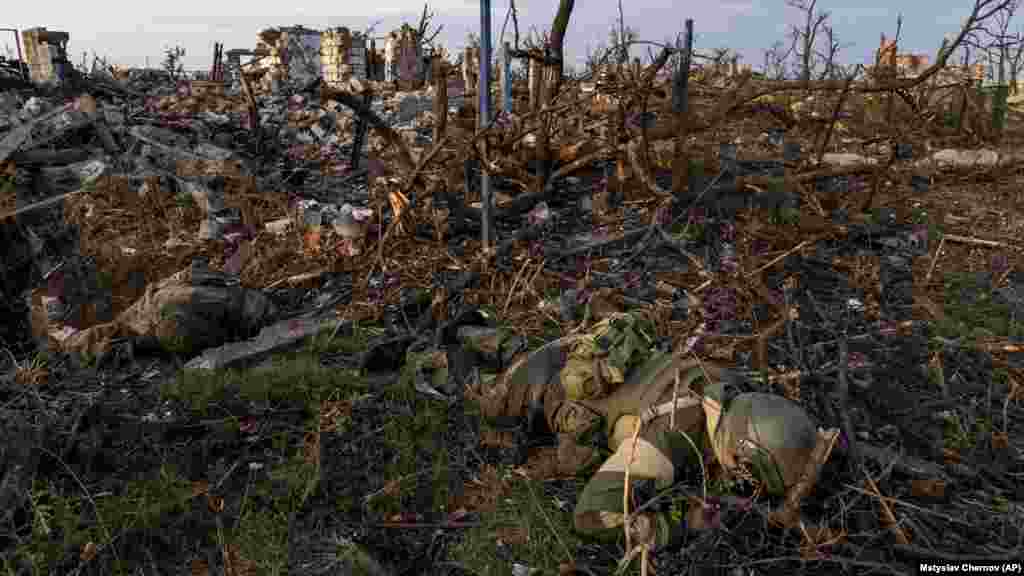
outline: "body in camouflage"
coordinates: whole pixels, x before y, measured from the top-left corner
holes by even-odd
[[[524,416],[532,410],[543,415],[544,422],[559,438],[559,458],[562,471],[585,471],[601,464],[580,495],[574,514],[576,530],[596,535],[623,526],[622,502],[626,465],[632,455],[630,479],[653,480],[659,489],[675,482],[681,466],[703,456],[705,447],[711,447],[724,468],[746,472],[762,481],[768,493],[786,494],[799,486],[795,506],[818,470],[809,462],[821,456],[822,443],[830,450],[835,434],[822,436],[802,408],[787,399],[769,394],[743,394],[729,401],[722,398],[723,366],[649,350],[652,334],[639,335],[643,322],[613,320],[588,335],[564,338],[548,344],[512,365],[481,397],[484,417]],[[636,525],[643,527],[637,537],[657,546],[673,544],[681,534],[682,524],[672,521],[667,513],[645,513]],[[594,431],[605,431],[612,454],[602,461],[600,451],[588,442]],[[619,345],[617,354],[609,354],[599,343],[613,325],[619,333],[608,340]],[[631,440],[638,423],[643,424],[635,445]],[[601,366],[610,358],[614,364]]]

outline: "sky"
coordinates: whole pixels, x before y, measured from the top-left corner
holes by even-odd
[[[298,0],[291,2],[253,2],[249,0],[178,0],[171,2],[82,1],[52,0],[48,2],[12,2],[3,11],[0,26],[22,29],[38,26],[70,32],[69,58],[78,64],[85,53],[91,63],[93,53],[121,66],[159,66],[166,48],[179,45],[186,49],[184,64],[187,70],[205,70],[211,65],[214,41],[223,43],[226,48],[254,48],[258,31],[267,27],[298,25],[321,29],[340,25],[359,30],[376,24],[374,34],[384,33],[406,22],[415,25],[423,8],[422,0],[376,0],[365,2]],[[785,36],[790,25],[800,22],[800,11],[787,6],[784,0],[727,0],[692,2],[673,0],[624,0],[625,23],[638,31],[641,39],[661,42],[674,37],[683,27],[685,18],[695,19],[695,49],[730,47],[757,70],[762,66],[764,50]],[[973,4],[972,0],[860,0],[852,2],[818,0],[818,9],[828,11],[839,41],[850,45],[841,52],[842,63],[869,62],[882,33],[895,34],[897,10],[904,15],[900,51],[935,54],[945,33],[954,32]],[[615,0],[576,0],[566,39],[568,61],[582,68],[588,51],[605,42],[619,12]],[[445,26],[438,38],[451,50],[465,45],[467,33],[479,31],[481,19],[478,0],[435,0],[429,4],[436,24]],[[516,0],[522,36],[531,26],[541,31],[549,27],[557,7],[557,0]],[[508,12],[509,0],[492,0],[492,38],[497,40]],[[0,32],[0,54],[15,53],[14,38],[11,32]],[[512,41],[512,25],[509,21],[505,39]],[[644,57],[646,49],[633,55]]]

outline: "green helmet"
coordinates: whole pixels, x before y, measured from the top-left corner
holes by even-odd
[[[807,413],[797,404],[781,396],[763,393],[745,393],[723,403],[724,387],[721,382],[705,385],[705,412],[713,448],[721,464],[727,469],[744,468],[764,483],[769,494],[780,495],[797,483],[814,451],[817,441],[817,428]]]

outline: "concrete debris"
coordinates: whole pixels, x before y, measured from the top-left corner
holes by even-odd
[[[259,33],[255,48],[227,50],[223,64],[218,55],[209,74],[172,80],[165,70],[126,69],[95,62],[87,75],[61,64],[67,34],[39,29],[24,32],[35,47],[27,62],[34,87],[0,93],[0,187],[11,195],[2,213],[6,219],[60,212],[80,226],[101,218],[122,218],[110,202],[150,206],[164,230],[147,249],[138,239],[157,233],[140,215],[136,230],[108,230],[96,223],[92,232],[110,266],[195,256],[195,250],[216,255],[218,272],[236,280],[254,268],[261,242],[284,246],[293,240],[309,259],[329,255],[354,262],[366,257],[367,245],[391,234],[411,234],[407,215],[427,209],[437,238],[478,229],[483,206],[478,200],[451,195],[446,190],[473,191],[479,158],[467,163],[435,148],[447,132],[462,138],[478,129],[472,98],[476,90],[481,56],[477,47],[467,47],[452,64],[443,49],[427,51],[415,28],[404,26],[376,40],[352,29],[269,28]],[[502,113],[488,130],[489,170],[501,185],[494,197],[505,216],[527,225],[522,238],[548,234],[565,212],[545,191],[515,195],[515,188],[531,187],[530,166],[547,145],[557,154],[557,182],[579,189],[583,180],[568,174],[601,157],[600,143],[615,141],[602,119],[625,101],[621,88],[629,79],[609,63],[594,80],[571,90],[590,105],[567,107],[549,139],[528,128],[550,78],[537,54],[527,57],[525,79],[511,73],[520,52],[503,45],[500,77]],[[707,188],[709,201],[793,209],[801,205],[800,194],[765,184],[801,161],[801,146],[781,127],[759,129],[753,138],[733,134],[720,152],[724,175],[703,183],[691,176],[690,188]],[[21,301],[32,292],[36,309],[77,307],[42,289],[43,277],[77,256],[64,240],[68,225],[48,224],[22,224],[12,236],[24,244],[29,273],[4,289],[4,303]],[[604,188],[633,182],[660,195],[670,190],[662,176],[645,177],[638,145],[642,129],[654,149],[672,137],[663,95],[653,98],[647,114],[627,114],[624,132],[618,137],[628,161],[615,160],[616,171],[605,167]],[[859,142],[850,127],[857,119],[844,109],[831,124],[834,135],[818,170],[855,170],[883,165],[889,151],[886,145],[870,141],[855,152],[842,150]],[[822,92],[797,100],[766,93],[752,103],[796,122],[819,125],[833,115],[834,101]],[[991,150],[942,149],[916,161],[915,166],[987,166],[1016,161],[1016,157]],[[161,299],[151,292],[180,294],[162,285],[173,270],[148,271],[121,300],[120,314],[127,314],[132,301],[145,309]],[[733,62],[694,69],[692,79],[719,91],[750,71]],[[45,323],[35,329],[63,347],[91,338],[88,324],[70,327]],[[611,193],[593,192],[575,201],[591,219],[613,207]],[[213,330],[213,340],[195,339],[200,348],[235,336]],[[288,195],[287,206],[261,198],[277,192]],[[121,321],[135,335],[148,333],[139,323]],[[424,170],[423,163],[444,163],[444,170]],[[49,67],[38,57],[44,49],[53,55]],[[220,302],[218,294],[204,292],[203,302]],[[879,105],[876,96],[859,99],[867,107]],[[112,320],[93,323],[110,332]],[[630,62],[635,76],[647,71]],[[818,153],[802,154],[814,165]],[[435,195],[416,197],[425,187]]]

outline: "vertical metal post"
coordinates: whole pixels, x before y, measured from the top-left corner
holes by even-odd
[[[673,194],[680,195],[689,180],[689,160],[686,150],[689,131],[688,118],[688,91],[689,77],[692,60],[693,28],[693,19],[685,19],[684,43],[673,78],[672,102],[676,131],[674,144],[673,169]]]
[[[369,80],[377,80],[376,59],[376,54],[375,39],[371,38],[368,46],[368,50],[365,56],[366,60],[366,78]]]
[[[490,123],[490,75],[491,53],[491,9],[490,0],[481,0],[481,24],[478,92],[479,96],[479,125],[482,130]],[[490,180],[485,161],[481,166],[482,239],[482,246],[485,250],[490,247],[494,234],[493,228],[494,224],[493,201]]]
[[[675,112],[681,112],[685,113],[688,109],[688,94],[689,72],[691,65],[692,57],[693,35],[693,19],[686,19],[683,51],[680,57],[679,63],[674,80],[673,101],[673,108]]]
[[[508,114],[513,114],[511,63],[512,58],[511,51],[511,47],[508,42],[504,42],[502,47],[501,68],[501,82],[503,106],[503,110]]]

